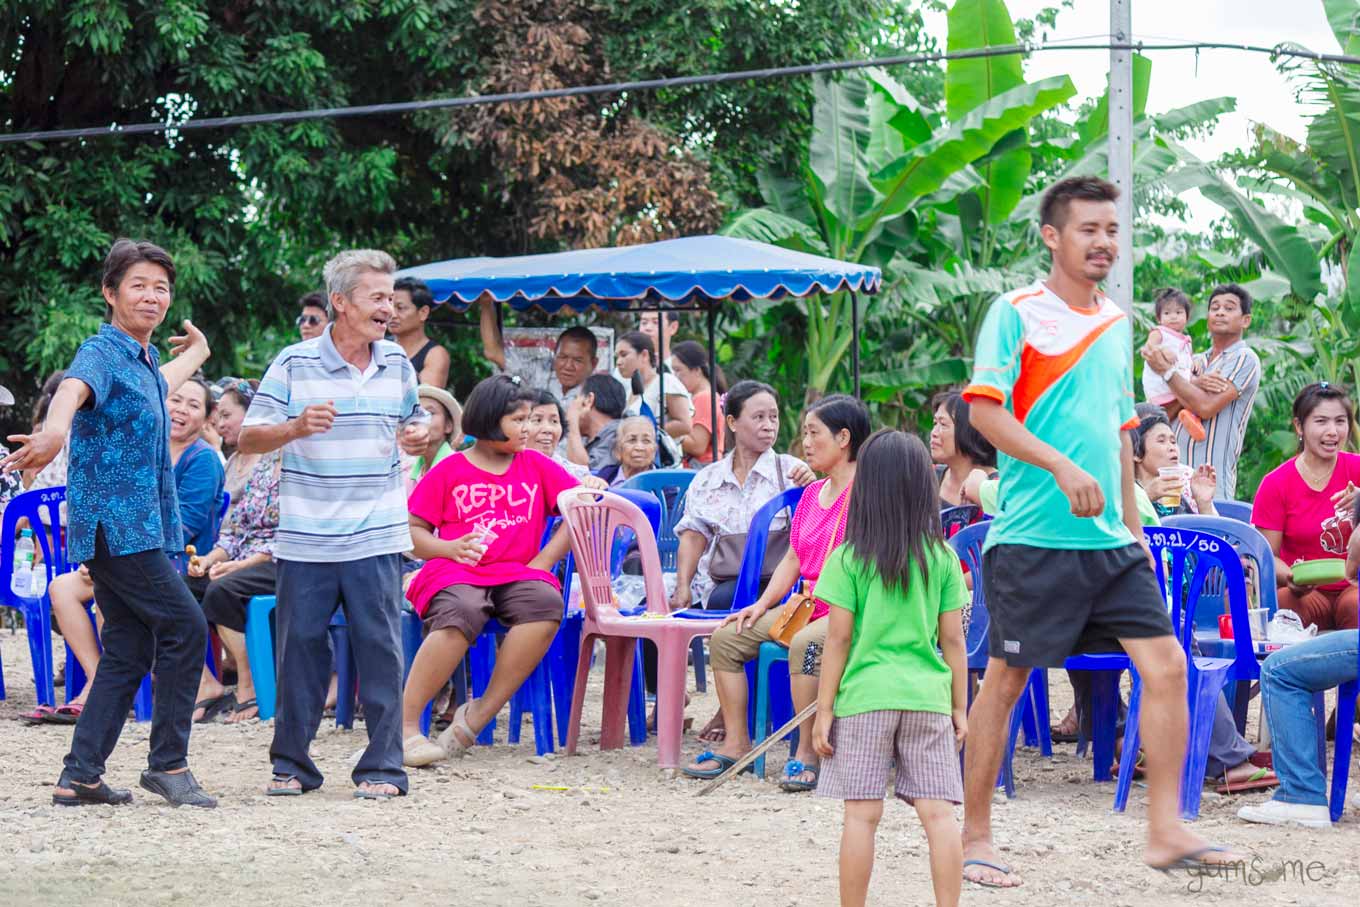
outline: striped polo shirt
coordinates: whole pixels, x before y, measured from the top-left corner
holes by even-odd
[[[406,500],[399,464],[398,431],[408,424],[427,422],[428,416],[419,405],[417,375],[399,345],[385,340],[372,342],[370,366],[363,372],[343,359],[331,339],[331,325],[321,336],[286,347],[268,368],[242,425],[277,425],[302,414],[307,406],[332,402],[338,412],[331,430],[287,443],[283,449],[279,496],[280,518],[274,553],[279,560],[310,562],[339,562],[408,551],[411,547]]]
[[[1193,468],[1208,463],[1213,465],[1217,474],[1218,482],[1215,498],[1236,499],[1237,466],[1243,446],[1246,429],[1261,378],[1261,365],[1258,355],[1240,338],[1215,357],[1212,352],[1196,354],[1193,359],[1196,374],[1217,374],[1237,388],[1238,396],[1212,418],[1203,420],[1206,436],[1203,441],[1193,441],[1179,421],[1174,422],[1175,437],[1180,450],[1182,463]]]

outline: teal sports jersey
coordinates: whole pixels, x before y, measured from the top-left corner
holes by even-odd
[[[1103,294],[1091,309],[1074,308],[1039,282],[999,297],[990,308],[978,338],[973,378],[963,395],[969,402],[984,397],[1004,405],[1028,431],[1067,457],[1097,480],[1105,496],[1105,510],[1095,518],[1074,517],[1067,499],[1050,472],[1001,453],[998,457],[1000,496],[985,546],[1016,544],[1049,549],[1094,550],[1119,548],[1135,541],[1122,519],[1121,431],[1136,426],[1132,380],[1132,335],[1128,316]]]

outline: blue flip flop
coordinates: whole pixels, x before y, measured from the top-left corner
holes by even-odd
[[[784,766],[784,776],[780,782],[780,789],[789,792],[803,792],[815,790],[819,777],[820,769],[819,765],[808,765],[799,760],[791,759]],[[809,771],[813,776],[812,782],[797,780],[799,775]]]
[[[1198,871],[1218,871],[1237,864],[1224,862],[1209,862],[1202,859],[1205,855],[1216,853],[1232,853],[1229,848],[1219,845],[1210,845],[1190,852],[1168,863],[1155,865],[1149,864],[1151,868],[1168,875],[1177,870]]]
[[[1009,877],[1012,873],[1012,869],[1006,865],[978,859],[964,860],[963,866],[964,870],[971,865],[986,867]],[[994,882],[977,879],[970,879],[965,876],[964,880],[983,887],[996,888],[1006,888],[1019,887],[1005,885]]]
[[[737,760],[711,751],[705,751],[697,756],[694,761],[697,764],[708,762],[715,762],[718,766],[713,769],[703,769],[687,766],[681,769],[682,773],[686,776],[702,780],[711,780],[717,778],[735,764]],[[753,764],[748,764],[741,773],[753,772]]]

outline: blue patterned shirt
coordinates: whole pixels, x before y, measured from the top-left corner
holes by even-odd
[[[110,556],[120,556],[151,550],[182,551],[183,545],[179,506],[169,450],[169,420],[165,402],[168,387],[159,370],[159,356],[154,346],[145,351],[136,339],[107,323],[81,345],[65,376],[85,382],[92,394],[72,422],[67,486],[69,562],[80,563],[94,559],[96,532],[102,527]]]

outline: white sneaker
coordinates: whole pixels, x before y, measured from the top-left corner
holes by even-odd
[[[1248,822],[1277,825],[1293,824],[1311,828],[1331,828],[1329,808],[1324,805],[1309,805],[1289,803],[1273,799],[1269,799],[1259,804],[1242,806],[1237,813],[1238,818]]]

